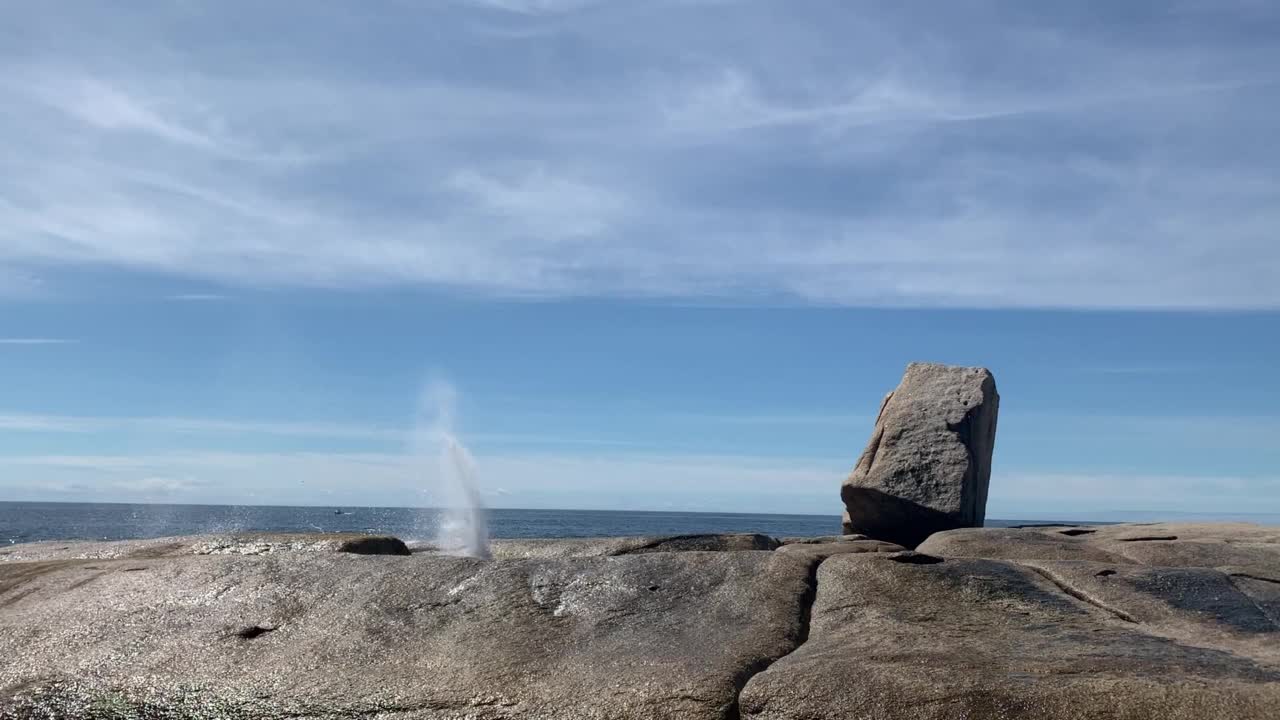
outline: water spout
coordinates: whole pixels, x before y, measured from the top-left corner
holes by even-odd
[[[437,536],[437,546],[445,552],[481,558],[489,558],[487,518],[478,486],[478,475],[474,459],[465,446],[452,434],[445,431],[442,435],[441,472],[448,506],[442,509]]]
[[[438,511],[435,533],[435,546],[442,552],[481,558],[490,557],[487,517],[479,487],[479,476],[475,459],[454,432],[454,410],[457,393],[450,384],[437,381],[429,385],[423,396],[420,421],[415,435],[416,455],[424,460],[428,448],[434,449],[438,457],[439,482],[433,494]]]

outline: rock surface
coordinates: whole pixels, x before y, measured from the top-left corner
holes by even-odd
[[[844,533],[862,533],[871,537],[913,547],[935,532],[954,528],[983,526],[996,428],[999,399],[992,374],[987,370],[912,362],[899,385],[883,400],[871,439],[840,493],[845,504]]]
[[[1120,718],[1174,720],[1226,717],[1256,719],[1273,718],[1280,703],[1280,665],[1276,661],[1280,629],[1261,620],[1248,598],[1218,577],[1188,604],[1181,589],[1205,579],[1182,576],[1174,583],[1164,571],[1143,568],[1131,575],[1096,578],[1112,588],[1105,602],[1078,599],[1092,590],[1066,583],[1092,575],[1100,565],[1053,567],[1053,580],[1033,568],[1010,562],[965,559],[929,564],[899,563],[880,555],[840,555],[826,560],[818,570],[817,593],[808,639],[800,648],[751,679],[742,693],[741,716],[765,720],[863,717],[887,720],[933,718]]]
[[[491,562],[419,552],[409,556],[363,556],[341,551],[324,536],[222,536],[115,543],[45,544],[6,548],[0,562],[0,720],[262,718],[415,720],[560,718],[963,719],[1273,719],[1280,704],[1280,527],[1162,524],[948,531],[932,537],[914,552],[868,538],[797,538],[773,551],[745,549],[777,542],[750,535],[497,542]]]
[[[101,542],[72,541],[68,542],[51,541],[15,545],[0,550],[0,562],[55,560],[142,559],[191,555],[256,555],[304,552],[337,552],[368,555],[408,555],[412,552],[403,541],[395,537],[354,533],[233,533]]]
[[[360,557],[337,553],[196,555],[145,560],[67,560],[0,564],[0,718],[83,717],[84,708],[118,707],[145,717],[185,718],[340,717],[439,718],[731,718],[740,680],[798,645],[811,592],[810,563],[768,552],[656,552],[629,556],[484,561],[440,556]]]
[[[1079,560],[1174,567],[1205,567],[1265,565],[1280,564],[1280,528],[1241,523],[1204,524],[1190,523],[1156,523],[1084,526],[1047,526],[1001,529],[991,528],[954,530],[935,534],[918,548],[922,551],[947,557],[974,557],[1015,560]]]
[[[588,538],[515,539],[495,540],[491,542],[491,552],[496,559],[506,559],[544,557],[596,557],[663,552],[762,550],[772,550],[780,546],[778,541],[766,535],[756,534],[704,534],[673,536],[647,536]]]
[[[780,546],[777,551],[782,554],[820,559],[839,554],[876,553],[889,553],[900,552],[906,550],[902,546],[877,540],[862,539],[857,540],[817,543],[793,543]]]

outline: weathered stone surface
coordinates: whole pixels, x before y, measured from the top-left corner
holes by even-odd
[[[844,535],[810,536],[799,536],[778,538],[780,545],[830,543],[855,541],[868,539],[867,536],[860,534],[846,534]]]
[[[980,527],[984,520],[999,402],[993,377],[987,369],[911,363],[898,387],[883,401],[872,436],[850,477],[842,485],[841,495],[845,505],[844,533],[858,533],[912,547],[935,532],[958,527]]]
[[[303,552],[339,552],[362,554],[408,555],[411,551],[404,542],[396,537],[355,533],[243,533],[200,535],[103,542],[82,541],[66,542],[43,542],[14,545],[0,550],[0,562],[52,560],[119,559],[141,559],[190,555],[225,554],[254,555]]]
[[[975,557],[1016,560],[1086,560],[1171,567],[1249,566],[1274,568],[1271,572],[1280,573],[1280,528],[1243,523],[1158,523],[1085,526],[1056,526],[1013,529],[960,529],[934,534],[918,547],[922,551],[946,557]]]
[[[1274,718],[1280,703],[1280,665],[1275,662],[1280,630],[1265,621],[1242,593],[1213,571],[1165,570],[1127,566],[1114,575],[1094,576],[1112,566],[1089,563],[1044,564],[1042,569],[989,560],[951,560],[930,564],[904,564],[875,554],[835,556],[820,565],[808,642],[749,681],[741,695],[741,716],[761,719],[874,718],[878,720],[964,718],[1033,718],[1047,720],[1088,718],[1186,720],[1214,717],[1258,720]]]
[[[627,550],[618,554],[627,554],[659,552],[714,551],[774,550],[779,547],[779,542],[774,538],[760,534],[715,534],[711,535],[691,535],[656,538],[635,548]]]
[[[800,640],[811,589],[810,561],[769,552],[665,552],[624,556],[488,561],[430,555],[362,557],[343,553],[273,553],[257,555],[219,554],[120,560],[62,560],[0,563],[0,718],[89,717],[85,708],[117,709],[104,717],[223,718],[302,717],[463,718],[732,718],[739,684],[756,669],[792,650]]]
[[[1138,624],[1143,632],[1168,638],[1187,645],[1210,648],[1248,657],[1280,668],[1280,626],[1236,577],[1215,569],[1154,567],[1071,561],[1032,561],[1025,564],[1074,597],[1104,610],[1121,620]]]
[[[734,549],[775,543],[770,537],[741,535],[496,542],[492,562],[437,555],[363,557],[338,551],[333,536],[213,536],[118,543],[48,544],[7,547],[0,566],[0,720],[262,718],[410,720],[560,718],[942,718],[1187,720],[1200,717],[1273,718],[1280,691],[1280,529],[1248,525],[1161,524],[950,531],[937,534],[913,552],[883,541],[835,537],[785,545],[772,552]],[[959,557],[977,550],[1002,555],[1001,561]]]
[[[796,543],[785,545],[777,549],[777,553],[820,559],[840,554],[857,553],[891,553],[900,552],[906,550],[901,545],[875,540],[864,539],[860,540],[830,542],[824,543]]]
[[[1218,569],[1229,576],[1233,584],[1242,592],[1248,595],[1261,612],[1274,623],[1280,626],[1280,572],[1275,572],[1275,568],[1231,567],[1224,567]]]
[[[547,539],[515,539],[495,540],[491,542],[491,551],[495,559],[570,557],[598,557],[657,552],[772,550],[778,547],[778,541],[766,535],[743,534],[705,534],[674,536],[647,536]]]

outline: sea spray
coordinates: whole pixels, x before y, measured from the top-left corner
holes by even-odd
[[[436,381],[429,384],[423,395],[418,426],[414,440],[416,454],[421,460],[433,449],[438,458],[439,482],[434,495],[438,510],[434,544],[443,552],[482,558],[489,557],[487,518],[479,488],[477,466],[474,458],[454,432],[454,420],[457,392],[448,382]]]
[[[442,550],[474,557],[489,558],[488,532],[486,512],[478,488],[478,475],[474,458],[464,445],[452,434],[445,433],[442,439],[441,462],[441,472],[446,489],[446,496],[454,500],[442,512],[436,543]]]

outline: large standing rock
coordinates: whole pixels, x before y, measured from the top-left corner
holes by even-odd
[[[968,368],[912,362],[899,385],[883,401],[870,442],[841,490],[845,506],[844,533],[856,533],[913,547],[938,530],[983,526],[996,428],[999,399],[992,374],[984,368]]]

